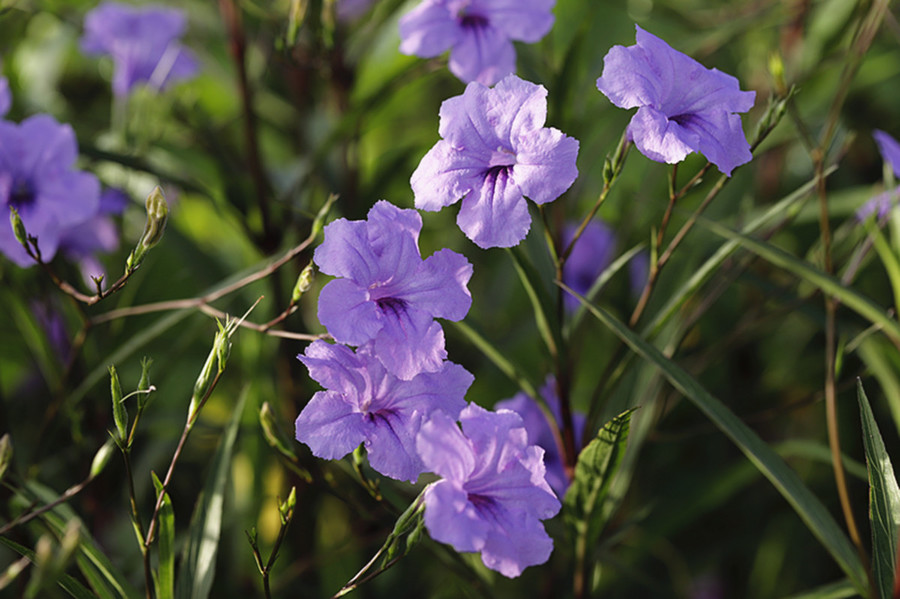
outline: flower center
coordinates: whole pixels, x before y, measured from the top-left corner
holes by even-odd
[[[467,499],[483,517],[496,517],[496,511],[498,507],[496,501],[490,497],[473,493],[467,493]]]
[[[383,314],[387,314],[389,313],[398,318],[403,313],[405,313],[407,305],[408,305],[406,301],[402,299],[390,297],[385,297],[374,300],[376,304]]]
[[[478,29],[486,27],[488,24],[488,19],[482,15],[461,13],[458,17],[459,24],[462,28],[471,29]]]
[[[17,209],[20,209],[33,203],[36,195],[33,187],[29,181],[21,179],[14,179],[10,192],[8,203]]]
[[[692,113],[685,113],[683,114],[679,114],[671,117],[667,120],[673,121],[681,126],[685,126],[689,124],[695,120],[696,115]]]

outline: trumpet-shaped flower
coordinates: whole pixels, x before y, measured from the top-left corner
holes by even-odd
[[[393,377],[365,347],[355,352],[344,345],[333,345],[320,340],[312,343],[299,358],[309,369],[310,376],[324,386],[327,390],[316,393],[296,420],[296,438],[310,447],[314,455],[327,459],[338,459],[352,451],[361,443],[365,444],[370,464],[376,471],[395,479],[415,481],[425,467],[416,451],[415,440],[422,424],[433,412],[438,411],[454,419],[465,406],[465,394],[474,377],[461,366],[445,361],[437,372],[420,374],[408,381]]]
[[[678,163],[693,151],[700,152],[726,175],[730,175],[734,168],[749,161],[752,157],[742,127],[739,113],[748,111],[754,104],[755,92],[741,91],[737,78],[714,69],[708,69],[690,57],[671,48],[666,42],[636,26],[636,46],[613,46],[605,57],[602,76],[597,80],[597,88],[620,108],[638,108],[628,127],[628,136],[645,156],[658,162]]]
[[[425,493],[425,524],[432,538],[451,545],[460,552],[480,552],[485,565],[508,577],[517,577],[526,567],[546,562],[554,547],[541,522],[559,512],[560,503],[546,482],[542,448],[529,444],[522,420],[516,413],[506,410],[490,412],[471,403],[460,414],[461,430],[448,415],[437,412],[422,426],[417,438],[417,449],[426,467],[444,478],[429,486]]]
[[[418,235],[422,225],[421,216],[414,210],[403,210],[383,200],[376,203],[369,212],[367,221],[336,220],[325,227],[325,240],[315,251],[314,260],[322,272],[340,278],[328,283],[321,292],[318,305],[319,320],[338,342],[353,345],[372,343],[374,354],[392,374],[407,380],[424,371],[433,372],[440,369],[446,356],[443,331],[433,318],[461,320],[469,310],[471,299],[467,286],[473,267],[463,256],[448,249],[441,250],[422,261],[418,247]]]
[[[465,234],[480,247],[510,247],[518,244],[527,234],[531,222],[524,195],[539,204],[553,201],[571,186],[578,174],[576,164],[579,142],[556,129],[545,127],[547,89],[509,74],[492,89],[476,82],[470,83],[463,94],[444,101],[440,110],[439,132],[442,138],[423,158],[411,178],[416,208],[435,211],[463,199],[457,221]]]
[[[78,151],[74,133],[70,125],[60,124],[48,115],[35,115],[18,124],[0,120],[0,210],[7,219],[11,206],[17,210],[29,235],[37,237],[42,259],[47,262],[54,256],[60,244],[64,230],[89,221],[97,213],[100,190],[99,181],[91,174],[74,169]],[[11,226],[0,227],[0,251],[19,266],[25,267],[35,264],[15,237]]]
[[[81,46],[85,53],[93,55],[108,55],[112,57],[114,65],[112,88],[116,96],[126,96],[137,83],[145,83],[157,89],[161,89],[171,82],[192,77],[198,70],[197,60],[190,51],[182,47],[178,40],[186,28],[186,19],[183,13],[177,9],[154,5],[139,7],[113,2],[103,2],[86,15]]]
[[[401,52],[426,58],[437,56],[450,49],[449,67],[452,73],[465,82],[477,81],[485,85],[492,85],[516,70],[516,55],[512,40],[536,43],[550,31],[554,21],[551,11],[556,0],[425,0],[400,20]]]

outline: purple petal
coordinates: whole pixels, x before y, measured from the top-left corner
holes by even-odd
[[[448,249],[442,249],[425,260],[413,277],[405,281],[399,296],[434,317],[445,318],[452,321],[458,321],[464,318],[468,312],[472,301],[467,285],[473,270],[472,266],[464,256]]]
[[[549,32],[554,22],[554,15],[550,13],[556,0],[476,0],[472,2],[473,10],[482,10],[487,14],[489,21],[511,39],[531,43],[537,42]]]
[[[40,114],[28,118],[19,125],[23,144],[20,162],[22,170],[30,175],[42,177],[69,170],[74,164],[77,158],[78,150],[74,132],[69,125],[59,123],[49,115]]]
[[[463,199],[457,222],[467,237],[482,248],[515,246],[525,238],[530,227],[531,220],[521,191],[510,176],[507,169],[500,168],[488,172],[485,177],[482,186],[474,189]]]
[[[375,338],[374,343],[375,353],[387,370],[399,378],[409,380],[421,372],[433,372],[439,370],[446,355],[443,331],[439,325],[433,321],[431,315],[416,308],[407,306],[382,315],[382,328]]]
[[[878,146],[880,152],[884,161],[890,165],[894,173],[895,177],[900,177],[900,143],[886,132],[879,130],[874,130],[872,134]]]
[[[473,552],[480,551],[484,545],[490,532],[490,525],[469,501],[466,491],[450,480],[442,480],[430,485],[425,493],[424,500],[426,506],[424,520],[430,536],[437,541],[449,544],[460,552]]]
[[[453,14],[444,1],[438,0],[426,0],[401,18],[399,22],[399,28],[401,40],[400,51],[405,54],[428,58],[436,56],[458,43],[462,32]]]
[[[653,108],[645,106],[639,109],[629,124],[628,133],[641,153],[653,160],[673,164],[681,161],[690,153],[698,149],[700,143],[699,136],[694,132],[683,127],[676,122],[668,119],[666,115]]]
[[[367,427],[362,415],[346,402],[339,393],[328,391],[316,393],[298,417],[295,424],[296,438],[310,447],[315,456],[325,459],[338,459],[354,450],[366,437]]]
[[[90,219],[98,213],[100,192],[100,183],[93,174],[82,172],[65,172],[55,176],[47,175],[40,179],[35,202],[40,204],[40,210],[53,213],[57,227],[63,228],[81,224]]]
[[[322,244],[314,251],[314,261],[323,273],[338,277],[344,277],[366,285],[375,279],[379,270],[377,259],[369,244],[368,229],[366,221],[349,221],[343,218],[333,221],[324,228],[325,237]]]
[[[516,148],[517,152],[516,163],[512,168],[512,176],[521,191],[536,203],[541,204],[555,200],[570,187],[578,175],[576,163],[579,146],[579,140],[566,136],[554,128],[545,128],[533,132],[518,141]]]
[[[403,416],[396,412],[386,411],[374,415],[373,426],[365,443],[370,465],[381,474],[397,480],[408,480],[413,483],[425,469],[421,459],[416,452],[416,436],[421,425],[422,413],[417,411]]]
[[[475,456],[471,445],[453,419],[442,412],[434,412],[429,420],[423,424],[417,437],[416,448],[426,466],[431,471],[450,481],[461,484],[466,481],[475,468]]]
[[[369,293],[351,280],[345,279],[336,279],[325,285],[320,294],[318,302],[318,319],[338,342],[354,345],[360,345],[375,337],[382,328],[383,324],[377,305],[370,300]]]
[[[328,343],[322,340],[316,340],[307,347],[304,354],[296,356],[307,368],[311,377],[327,389],[338,391],[344,395],[351,397],[357,395],[358,391],[367,387],[367,378],[364,373],[366,365],[351,349],[343,345]]]
[[[740,116],[720,111],[712,111],[703,113],[696,113],[682,119],[681,124],[682,128],[696,134],[698,139],[697,149],[725,175],[730,176],[734,168],[750,161],[752,157],[749,144],[746,140],[742,127]]]
[[[526,567],[546,562],[553,550],[553,541],[547,534],[540,521],[523,512],[512,512],[504,510],[494,511],[495,525],[491,529],[481,553],[483,562],[487,567],[499,572],[505,576],[512,578],[519,576]]]
[[[507,75],[515,72],[515,50],[511,41],[503,32],[489,24],[482,26],[465,28],[456,44],[452,47],[448,66],[451,72],[464,82],[476,81],[485,85],[492,85]]]
[[[423,158],[412,176],[410,182],[414,195],[416,208],[422,210],[437,211],[454,203],[464,196],[474,187],[480,184],[485,168],[486,161],[482,156],[459,150],[446,141],[441,140]]]
[[[598,88],[612,103],[620,108],[628,109],[637,107],[658,105],[661,101],[659,76],[646,56],[644,50],[638,46],[625,47],[617,45],[611,48],[604,58],[604,67],[601,77],[595,82]]]

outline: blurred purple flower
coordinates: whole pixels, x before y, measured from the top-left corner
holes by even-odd
[[[178,40],[186,28],[186,19],[181,10],[155,5],[138,7],[114,2],[103,2],[86,15],[84,26],[85,32],[81,42],[82,51],[91,55],[110,55],[114,61],[113,92],[118,96],[126,96],[136,84],[145,82],[156,89],[161,89],[171,82],[193,77],[199,68],[193,53],[181,46]]]
[[[55,255],[64,230],[85,223],[95,215],[98,208],[100,184],[94,175],[74,169],[78,151],[74,133],[70,125],[60,124],[48,115],[35,115],[18,124],[0,120],[0,211],[8,217],[10,206],[17,209],[29,235],[37,237],[43,260],[48,261]],[[19,266],[25,267],[35,264],[16,239],[10,226],[2,226],[0,230],[0,251]]]
[[[336,15],[339,20],[345,22],[356,20],[368,11],[369,7],[373,4],[373,0],[337,0],[336,5]]]
[[[495,406],[496,410],[512,410],[521,417],[528,435],[528,442],[544,449],[544,463],[546,470],[546,481],[558,497],[563,497],[571,481],[566,475],[560,450],[548,419],[535,400],[523,392],[519,392],[512,398],[500,401]],[[549,377],[540,392],[555,420],[555,427],[558,428],[562,419],[560,406],[554,377]],[[582,413],[573,413],[574,436],[577,452],[581,450],[581,441],[586,418]]]
[[[896,203],[900,190],[900,186],[892,190],[885,191],[875,196],[863,204],[856,212],[857,221],[865,221],[870,215],[875,214],[878,220],[884,219]],[[879,130],[874,130],[872,135],[875,140],[884,161],[890,165],[895,177],[900,177],[900,143],[886,132]]]
[[[104,268],[97,257],[97,253],[108,253],[117,249],[119,245],[118,226],[109,216],[121,214],[129,200],[124,192],[115,188],[108,188],[101,193],[97,213],[89,220],[61,231],[59,249],[68,259],[78,262],[86,285],[93,289],[94,284],[91,278],[104,275]]]
[[[476,82],[470,83],[463,94],[443,101],[440,111],[439,133],[442,138],[423,158],[411,178],[416,208],[435,211],[463,199],[457,222],[467,237],[482,248],[515,246],[527,235],[531,221],[524,195],[539,204],[553,201],[571,186],[578,174],[576,164],[579,142],[556,129],[545,127],[547,89],[510,74],[492,89]]]
[[[299,358],[307,367],[311,377],[323,385],[327,390],[315,394],[296,420],[296,438],[310,447],[314,455],[327,459],[338,459],[352,451],[361,443],[365,443],[370,465],[377,471],[392,478],[414,482],[425,467],[416,451],[415,439],[423,422],[436,410],[446,414],[448,418],[455,419],[466,404],[464,395],[475,378],[462,367],[446,361],[437,372],[420,374],[406,382],[388,373],[370,353],[368,347],[361,348],[355,353],[349,348],[319,340],[312,343]]]
[[[421,216],[414,210],[403,210],[383,200],[376,203],[369,212],[367,221],[336,220],[325,227],[325,240],[315,251],[314,260],[322,272],[340,278],[328,283],[321,292],[318,305],[318,318],[337,342],[360,346],[372,341],[374,354],[392,374],[408,381],[421,371],[433,372],[440,369],[446,356],[443,329],[432,319],[441,318],[457,321],[465,317],[472,302],[467,286],[473,268],[465,257],[448,249],[440,250],[423,261],[418,250],[418,237],[422,224]]]
[[[734,168],[751,160],[752,156],[742,128],[739,113],[748,111],[754,104],[755,92],[740,91],[738,79],[714,69],[708,69],[690,57],[673,49],[661,39],[636,26],[636,46],[615,46],[606,54],[602,76],[597,81],[598,89],[620,108],[638,108],[628,127],[628,136],[643,154],[656,162],[678,163],[694,150],[701,153],[729,177]]]
[[[450,49],[449,67],[452,73],[465,82],[477,81],[485,85],[492,85],[516,70],[516,57],[512,39],[530,43],[537,42],[549,32],[555,19],[550,11],[556,0],[425,0],[412,11],[401,18],[399,25],[401,39],[400,52],[427,58],[437,56]]]
[[[11,107],[12,100],[8,80],[4,77],[0,76],[0,117],[4,117]]]
[[[540,521],[554,516],[560,510],[560,503],[546,482],[542,448],[530,444],[521,418],[512,411],[489,412],[471,403],[460,414],[462,431],[451,418],[436,411],[418,434],[416,445],[425,467],[443,477],[425,490],[425,524],[432,538],[451,545],[460,552],[480,552],[485,565],[508,577],[516,577],[527,567],[545,562],[552,552],[553,543]]]
[[[615,234],[609,226],[596,220],[591,220],[576,243],[564,266],[563,273],[563,282],[573,290],[585,297],[599,275],[607,268],[614,258],[616,242]],[[564,228],[562,237],[563,247],[567,247],[573,238],[579,225],[575,223],[570,223]],[[567,293],[564,299],[566,308],[573,311],[581,304],[577,298]]]

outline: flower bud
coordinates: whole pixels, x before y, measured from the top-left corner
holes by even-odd
[[[13,449],[9,434],[8,433],[0,437],[0,481],[1,481],[6,471],[9,467],[12,461]]]
[[[127,437],[128,413],[123,401],[121,386],[119,380],[116,369],[114,365],[110,365],[109,370],[114,422],[116,427],[117,433],[116,441],[120,443],[124,443]]]
[[[17,210],[14,206],[10,206],[10,221],[15,237],[20,244],[27,250],[28,248],[27,233],[22,220]]]
[[[297,303],[305,292],[308,291],[313,281],[315,273],[313,263],[311,261],[301,272],[297,280],[292,293],[291,301],[292,305]]]
[[[269,403],[265,401],[260,408],[259,419],[260,423],[266,442],[285,457],[291,461],[295,462],[299,459],[293,449],[293,444],[283,432]]]
[[[164,195],[160,187],[156,186],[152,192],[147,196],[146,203],[147,219],[144,231],[139,244],[146,249],[150,249],[160,241],[163,235],[167,220],[168,206]]]
[[[142,372],[138,387],[138,406],[139,410],[143,410],[149,398],[151,387],[149,380],[149,370],[153,362],[152,358],[144,356],[141,361]]]
[[[279,511],[282,525],[286,526],[292,519],[296,503],[296,487],[292,487],[291,491],[287,499],[283,503],[279,503]]]
[[[108,463],[113,453],[115,444],[111,438],[98,450],[93,459],[90,472],[90,478],[94,478],[99,475]]]

